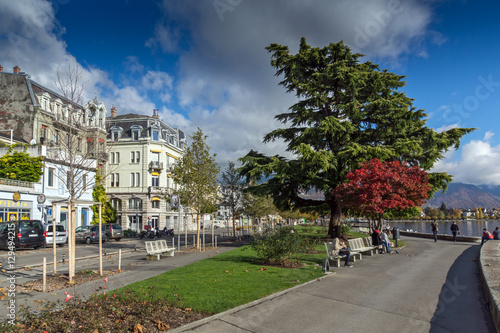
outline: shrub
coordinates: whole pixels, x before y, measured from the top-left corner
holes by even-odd
[[[341,224],[340,231],[341,234],[347,234],[349,233],[351,229],[350,225],[346,224]]]
[[[307,239],[296,232],[290,227],[281,227],[273,233],[268,234],[255,239],[251,245],[259,257],[265,261],[268,262],[281,264],[292,258],[296,253],[305,253],[307,249],[306,250]]]

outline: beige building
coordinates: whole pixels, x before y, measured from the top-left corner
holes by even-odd
[[[119,221],[123,229],[140,230],[150,222],[152,226],[163,230],[165,226],[169,229],[177,227],[179,213],[177,209],[171,209],[170,196],[177,187],[171,178],[171,168],[183,154],[186,146],[186,136],[181,130],[170,127],[159,118],[158,110],[153,110],[153,116],[133,114],[118,115],[114,106],[111,110],[111,117],[107,118],[108,133],[107,142],[109,153],[109,158],[107,166],[106,188],[108,197],[119,215]]]

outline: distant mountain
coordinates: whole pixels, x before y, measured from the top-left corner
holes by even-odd
[[[454,208],[471,209],[478,207],[490,209],[495,208],[500,208],[500,186],[481,185],[479,186],[462,183],[450,183],[447,190],[444,195],[442,191],[435,193],[433,198],[429,200],[424,206],[425,207],[429,206],[435,208],[439,208],[444,201],[448,209]]]

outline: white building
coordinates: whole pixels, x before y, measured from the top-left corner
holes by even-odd
[[[142,230],[144,226],[151,223],[152,227],[177,229],[179,212],[171,207],[170,196],[178,188],[171,178],[171,169],[178,159],[183,156],[186,145],[186,136],[181,130],[170,127],[159,118],[158,110],[154,109],[153,116],[133,114],[118,115],[114,106],[111,110],[111,117],[107,117],[108,131],[107,143],[109,151],[109,158],[107,166],[106,191],[113,207],[118,211],[119,221],[123,229]],[[184,222],[185,216],[183,211],[182,217]]]

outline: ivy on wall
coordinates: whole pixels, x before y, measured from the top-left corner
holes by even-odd
[[[10,179],[31,182],[36,182],[40,181],[43,171],[44,165],[42,156],[38,157],[31,157],[27,152],[13,151],[11,148],[8,153],[0,157],[0,178]]]

